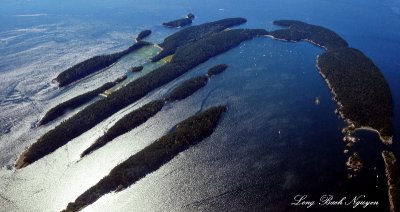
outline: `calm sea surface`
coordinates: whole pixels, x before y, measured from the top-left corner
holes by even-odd
[[[18,1],[0,0],[0,166],[0,211],[59,211],[106,175],[111,169],[161,136],[182,120],[205,108],[220,104],[228,105],[228,111],[223,117],[215,132],[201,143],[180,154],[167,164],[121,192],[107,194],[83,211],[267,211],[306,210],[305,207],[290,205],[295,195],[306,195],[315,200],[326,193],[351,199],[356,195],[366,195],[369,201],[379,201],[379,207],[369,206],[379,212],[387,208],[387,193],[381,151],[385,149],[393,150],[400,158],[399,144],[400,120],[400,2],[395,0],[370,0],[338,1],[316,0],[244,1],[95,1]],[[155,48],[148,48],[129,55],[109,69],[66,89],[59,89],[48,83],[59,73],[77,62],[98,54],[104,54],[123,49],[131,44],[136,34],[144,29],[151,29],[153,33],[148,40],[157,43],[178,30],[161,27],[162,22],[182,17],[191,12],[195,14],[194,25],[229,17],[245,17],[249,22],[239,27],[273,29],[272,21],[279,19],[295,19],[324,26],[336,32],[349,42],[350,46],[361,50],[376,63],[389,83],[394,100],[395,137],[393,146],[384,146],[372,132],[359,132],[355,135],[360,141],[349,149],[342,140],[341,130],[346,124],[333,113],[336,107],[328,87],[315,68],[316,57],[324,50],[304,42],[296,43],[281,42],[264,37],[244,42],[239,46],[202,64],[178,79],[154,91],[139,101],[120,111],[58,150],[26,168],[17,171],[7,169],[22,151],[39,137],[62,121],[37,129],[32,128],[47,110],[63,101],[125,74],[131,66],[145,64]],[[159,113],[139,127],[121,136],[83,160],[78,161],[80,153],[122,116],[150,101],[163,97],[183,80],[206,73],[207,69],[222,62],[230,66],[223,74],[213,77],[206,86],[185,100],[169,104]],[[363,165],[361,171],[356,173],[347,169],[346,162],[354,154],[359,155]],[[315,210],[328,211],[349,210],[352,206],[332,207],[313,206]],[[66,117],[79,112],[80,107]]]

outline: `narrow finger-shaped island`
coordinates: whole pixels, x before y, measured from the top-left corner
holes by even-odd
[[[33,144],[21,154],[15,165],[18,168],[22,168],[44,157],[90,129],[123,108],[135,102],[146,95],[150,92],[182,75],[198,65],[206,61],[215,56],[227,51],[245,41],[260,36],[264,36],[268,34],[267,30],[259,29],[234,29],[211,34],[195,42],[190,42],[177,50],[170,62],[141,77],[118,90],[112,93],[106,98],[98,101],[92,104],[43,135]]]
[[[165,135],[126,160],[111,170],[109,174],[99,181],[97,184],[90,188],[82,194],[73,202],[68,204],[67,208],[64,210],[69,212],[78,211],[87,206],[93,203],[105,194],[114,191],[118,191],[128,187],[148,174],[158,169],[164,164],[168,162],[181,152],[200,142],[212,134],[218,123],[222,114],[228,109],[224,106],[215,106],[217,107],[212,107],[185,120],[179,123],[173,131]]]

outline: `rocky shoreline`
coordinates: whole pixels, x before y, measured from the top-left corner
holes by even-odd
[[[377,66],[368,58],[358,50],[348,47],[348,43],[336,33],[326,28],[298,21],[290,20],[282,20],[278,21],[274,21],[274,24],[290,28],[276,30],[269,33],[268,37],[279,40],[292,42],[305,41],[325,49],[326,51],[317,57],[317,69],[327,84],[337,105],[337,112],[346,122],[348,126],[345,139],[350,138],[347,134],[357,129],[365,129],[372,130],[378,133],[382,142],[386,144],[391,144],[393,135],[393,128],[392,123],[393,111],[391,92],[387,83]],[[352,58],[351,60],[346,58]]]
[[[388,193],[390,209],[390,212],[396,212],[400,211],[400,177],[399,179],[400,173],[400,165],[397,160],[393,152],[387,151],[383,151],[382,153],[382,157],[384,161],[385,165],[386,178],[387,178]]]

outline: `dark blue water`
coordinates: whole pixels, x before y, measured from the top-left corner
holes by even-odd
[[[154,30],[150,41],[157,42],[177,30],[163,28],[159,23],[184,16],[190,11],[196,15],[195,24],[230,17],[242,16],[248,19],[248,23],[240,27],[273,29],[272,21],[278,19],[296,19],[327,27],[340,34],[353,47],[360,49],[378,65],[390,85],[395,105],[395,136],[393,146],[384,146],[376,135],[370,132],[359,132],[355,135],[361,140],[353,147],[348,148],[342,140],[341,129],[346,125],[333,113],[336,107],[329,90],[315,68],[316,56],[324,51],[307,43],[287,43],[265,38],[259,38],[246,42],[226,53],[211,59],[180,78],[149,95],[148,99],[161,97],[182,80],[202,74],[215,64],[226,63],[230,66],[224,74],[212,78],[207,86],[186,100],[164,108],[161,114],[154,117],[146,127],[150,132],[157,125],[162,125],[165,131],[183,119],[200,110],[216,104],[227,104],[228,110],[215,133],[200,144],[186,151],[161,168],[120,193],[108,195],[86,209],[90,211],[202,211],[302,211],[307,209],[290,205],[295,195],[306,194],[317,200],[322,194],[333,194],[338,197],[366,194],[369,200],[379,201],[380,207],[368,207],[376,212],[387,209],[386,189],[382,158],[380,154],[383,149],[389,149],[400,155],[399,147],[400,75],[400,31],[400,2],[371,0],[339,1],[282,0],[278,1],[203,1],[199,2],[163,1],[110,1],[81,1],[3,1],[0,10],[0,73],[15,80],[24,79],[28,76],[16,71],[25,65],[39,67],[43,76],[60,72],[80,57],[60,57],[69,51],[88,56],[122,49],[131,43],[133,35],[143,29]],[[60,178],[58,174],[47,174],[46,182],[65,182],[42,187],[50,191],[41,195],[35,193],[36,188],[26,192],[33,198],[29,201],[17,195],[20,188],[29,188],[29,182],[40,188],[41,173],[31,173],[32,170],[3,174],[29,179],[25,181],[4,181],[0,190],[5,208],[12,211],[30,211],[25,202],[35,205],[34,211],[58,210],[76,198],[76,194],[62,198],[56,197],[54,202],[44,201],[75,183],[74,187],[88,188],[105,174],[112,166],[101,169],[85,170],[85,174],[71,162],[65,165],[61,158],[55,162],[58,170],[64,169],[77,177],[94,175],[93,182],[83,182]],[[129,151],[132,144],[127,142],[104,148],[104,152],[126,151],[120,156],[110,156],[110,164],[119,163],[145,145],[139,141],[153,138],[144,132],[134,132],[120,139],[138,142],[138,146]],[[355,153],[360,156],[363,166],[360,172],[347,171],[346,160]],[[29,82],[12,88],[14,80],[5,80],[0,92],[7,89],[29,95]],[[350,207],[314,207],[314,211],[348,211]],[[78,140],[72,146],[77,149],[88,144]],[[15,191],[7,191],[12,183],[17,183]],[[20,140],[17,133],[11,128],[10,135]],[[93,162],[105,154],[93,155]],[[2,136],[2,142],[11,142],[8,137]],[[33,53],[17,54],[34,48]],[[45,169],[47,165],[39,163],[37,167]],[[23,117],[14,124],[26,121]],[[59,53],[59,58],[53,56],[53,52]],[[320,100],[320,104],[315,104],[316,97]],[[49,44],[42,48],[34,49],[44,44]],[[95,52],[86,52],[95,47]]]

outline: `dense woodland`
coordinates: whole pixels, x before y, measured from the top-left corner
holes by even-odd
[[[79,107],[95,98],[96,97],[100,94],[111,88],[120,82],[126,79],[128,77],[124,76],[119,78],[113,82],[109,82],[104,84],[100,87],[96,89],[77,96],[66,101],[50,109],[41,120],[38,124],[40,126],[48,123],[63,115],[69,111]]]
[[[43,125],[48,123],[63,115],[68,111],[75,109],[88,102],[96,97],[101,93],[111,88],[116,84],[112,82],[109,82],[96,89],[80,95],[70,99],[50,109],[41,120],[38,125]]]
[[[187,16],[187,17],[180,19],[176,20],[163,23],[162,25],[169,27],[175,27],[173,28],[183,27],[191,24],[193,19],[196,17],[191,13],[190,12]]]
[[[198,65],[217,55],[226,51],[238,45],[242,42],[254,37],[267,34],[266,30],[236,29],[235,30],[223,31],[219,33],[212,34],[204,38],[181,47],[177,50],[171,62],[160,67],[140,78],[128,84],[124,87],[114,92],[107,97],[92,104],[54,128],[41,137],[27,150],[22,154],[16,164],[16,168],[21,168],[41,158],[67,143],[72,139],[80,135],[93,127],[116,112],[141,98],[153,90],[173,80]]]
[[[140,41],[145,38],[149,36],[152,32],[151,30],[145,30],[141,31],[138,35],[136,39],[136,41]]]
[[[111,65],[117,61],[124,56],[132,52],[145,46],[150,45],[150,43],[142,41],[139,41],[127,49],[123,51],[111,54],[105,55],[96,56],[79,63],[68,69],[59,74],[55,79],[59,84],[60,87],[64,86],[83,78],[98,71]]]
[[[173,90],[172,91],[166,98],[167,101],[176,101],[181,100],[189,96],[207,84],[208,78],[207,76],[200,76],[185,81]]]
[[[228,28],[233,26],[242,24],[246,22],[246,19],[242,18],[230,18],[224,19],[218,21],[206,23],[200,25],[192,26],[185,28],[171,35],[164,39],[164,41],[160,45],[163,49],[159,54],[155,56],[151,59],[153,62],[158,61],[166,56],[174,54],[178,47],[188,44],[189,42],[193,42],[211,34],[215,33],[220,32]]]
[[[269,32],[271,33],[269,34],[278,39],[281,39],[289,41],[295,41],[295,42],[303,40],[309,40],[317,44],[317,45],[325,47],[328,50],[332,50],[345,47],[348,47],[348,43],[336,33],[326,28],[319,26],[308,24],[300,21],[290,20],[280,20],[272,22],[276,25],[284,27],[290,27],[286,29],[281,29]]]
[[[110,142],[115,138],[121,135],[126,133],[142,124],[161,110],[164,105],[165,101],[174,101],[181,100],[188,97],[194,93],[201,88],[205,86],[208,80],[208,75],[191,78],[183,82],[177,87],[163,100],[155,100],[129,113],[119,120],[108,130],[100,137],[88,148],[81,154],[81,158],[100,148]],[[208,70],[226,69],[228,65],[223,64],[212,67]],[[222,74],[222,71],[217,72]]]
[[[329,82],[337,95],[337,99],[344,107],[340,109],[346,117],[355,122],[356,127],[367,126],[371,127],[379,131],[382,136],[393,136],[392,118],[393,114],[392,98],[390,89],[384,77],[377,66],[359,50],[351,48],[343,48],[326,52],[319,56],[317,62],[321,72]]]
[[[220,74],[221,73],[226,70],[226,68],[229,66],[226,64],[221,64],[217,65],[211,68],[207,71],[207,74],[209,77]]]
[[[132,67],[130,70],[133,72],[138,72],[142,71],[144,67],[142,66],[134,66],[136,67]]]
[[[100,148],[115,138],[131,130],[145,122],[150,118],[160,111],[164,105],[164,100],[155,100],[126,115],[115,123],[104,135],[99,138],[88,148],[81,154],[81,158],[88,154]]]
[[[327,52],[319,56],[317,62],[321,73],[326,77],[337,96],[335,101],[339,101],[343,106],[338,110],[343,113],[345,117],[353,121],[356,127],[370,127],[379,131],[381,136],[386,140],[390,140],[393,135],[393,128],[392,123],[393,111],[391,91],[384,77],[377,66],[367,57],[363,53],[356,49],[348,47],[348,43],[342,38],[334,32],[323,27],[309,24],[300,21],[286,20],[280,20],[273,23],[283,27],[290,27],[287,29],[282,29],[270,32],[270,35],[276,38],[291,41],[295,41],[306,40],[326,48]]]
[[[238,45],[242,42],[257,36],[270,35],[276,38],[291,41],[306,40],[326,48],[327,52],[319,56],[317,63],[321,73],[329,83],[336,95],[336,101],[341,103],[339,110],[358,127],[367,126],[378,130],[383,138],[393,137],[392,119],[393,115],[392,96],[388,85],[380,71],[370,59],[357,49],[349,48],[347,42],[334,32],[328,29],[298,21],[287,20],[275,21],[274,24],[288,28],[274,31],[270,33],[262,29],[242,29],[224,30],[230,27],[247,21],[241,18],[222,20],[186,28],[168,37],[159,45],[164,49],[151,61],[156,61],[168,55],[174,54],[171,61],[109,95],[108,97],[92,104],[40,137],[30,148],[23,153],[17,162],[16,167],[21,168],[40,159],[85,132],[123,108],[133,103],[159,87],[168,83],[205,61]],[[126,188],[171,160],[179,153],[200,142],[212,134],[223,112],[228,109],[224,106],[216,106],[197,114],[181,122],[168,133],[112,169],[108,175],[78,197],[73,203],[69,203],[65,211],[77,211],[96,201],[104,194]],[[165,99],[153,101],[124,116],[91,146],[82,153],[82,157],[103,146],[110,141],[140,125],[159,112],[167,101],[183,100],[207,84],[209,78],[224,71],[228,65],[222,64],[209,69],[206,75],[187,80],[173,90]],[[151,33],[144,31],[137,37],[138,43],[124,51],[108,55],[97,56],[78,64],[57,76],[57,81],[63,86],[97,71],[110,65],[128,53],[150,43],[139,41]],[[398,178],[400,170],[392,152],[383,151],[389,190],[389,199],[396,201],[390,205],[400,208],[399,197],[400,182]],[[66,110],[76,107],[112,86],[114,82],[105,84],[100,88],[74,98],[57,106],[49,111],[40,123],[44,124],[65,113]],[[134,72],[143,70],[141,66],[132,68]],[[186,24],[181,20],[174,21],[176,25]]]
[[[181,152],[200,142],[212,134],[223,112],[227,110],[225,106],[216,106],[208,109],[183,121],[176,126],[175,130],[165,135],[126,160],[111,170],[109,174],[92,187],[79,196],[73,203],[69,203],[65,211],[71,212],[80,210],[83,208],[99,199],[103,195],[112,191],[120,190],[128,187],[148,174],[158,169],[164,164],[168,162]]]
[[[175,64],[179,64],[181,66],[188,67],[192,68],[214,56],[222,53],[240,44],[242,41],[251,39],[254,37],[266,35],[269,33],[263,29],[234,29],[232,30],[224,31],[207,36],[197,42],[190,43],[184,46],[179,47],[175,53],[173,58],[171,62]],[[194,60],[188,59],[188,55],[190,57],[197,58]]]

